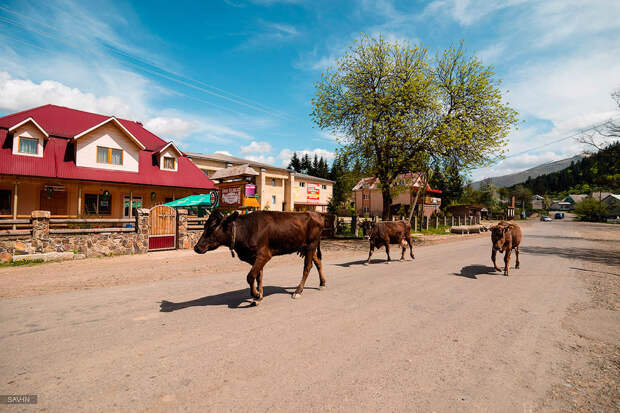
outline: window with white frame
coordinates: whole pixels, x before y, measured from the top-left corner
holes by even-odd
[[[299,186],[301,187],[305,187],[305,182],[299,182]]]
[[[369,208],[368,206],[364,206],[363,209],[363,213],[365,214],[369,213]]]
[[[38,139],[35,138],[31,138],[20,136],[18,146],[18,152],[25,154],[34,154],[34,155],[38,154]]]
[[[103,163],[117,165],[123,165],[123,152],[121,149],[117,149],[105,147],[97,146],[97,163]]]
[[[327,188],[327,187],[324,183],[322,186],[323,191],[324,190],[328,189]]]
[[[363,200],[369,200],[369,194],[363,194]]]
[[[176,159],[172,157],[165,157],[163,158],[164,164],[163,162],[164,168],[164,169],[175,170],[176,168]]]
[[[272,205],[275,205],[276,203],[276,195],[272,195]]]

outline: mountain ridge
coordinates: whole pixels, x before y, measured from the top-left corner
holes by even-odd
[[[498,187],[508,187],[516,184],[523,183],[530,177],[533,179],[539,176],[559,171],[570,166],[572,162],[577,162],[589,155],[586,154],[579,154],[572,157],[558,160],[541,164],[516,173],[508,174],[495,177],[486,178],[472,183],[471,185],[473,189],[479,189],[483,183],[489,183]]]

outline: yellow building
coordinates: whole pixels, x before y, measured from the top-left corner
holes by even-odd
[[[208,176],[212,176],[218,171],[243,165],[247,165],[257,174],[247,177],[249,183],[256,185],[256,191],[257,199],[262,210],[286,211],[300,211],[309,210],[321,212],[326,212],[328,204],[332,197],[333,191],[333,181],[296,172],[288,169],[223,154],[207,154],[187,153],[186,155]]]

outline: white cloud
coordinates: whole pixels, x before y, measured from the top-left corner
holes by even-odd
[[[275,157],[273,156],[268,156],[261,155],[257,156],[246,156],[243,158],[257,162],[269,164],[274,164],[275,162]]]
[[[268,142],[261,141],[263,142],[252,141],[249,145],[241,147],[240,152],[243,154],[258,154],[256,153],[262,154],[271,152],[272,148]]]
[[[215,151],[215,154],[221,154],[229,156],[232,156],[230,152],[226,151]]]
[[[46,104],[54,104],[99,113],[131,118],[136,115],[135,111],[126,101],[119,97],[113,96],[98,97],[91,93],[86,93],[77,88],[73,88],[53,80],[47,80],[37,83],[27,80],[14,78],[8,73],[0,71],[0,109],[12,112]]]
[[[145,122],[144,126],[149,130],[161,137],[182,139],[190,135],[196,131],[197,127],[195,123],[174,117],[174,118],[157,116]]]
[[[306,154],[308,154],[312,160],[315,154],[320,158],[321,157],[325,158],[328,162],[332,161],[335,157],[335,153],[321,148],[298,150],[293,150],[286,148],[281,150],[277,157],[281,161],[281,165],[288,166],[289,162],[295,151],[300,158]]]

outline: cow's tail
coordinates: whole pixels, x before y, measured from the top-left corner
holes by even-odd
[[[317,246],[316,254],[319,259],[322,259],[322,255],[320,247],[320,240],[319,238],[319,242]]]

